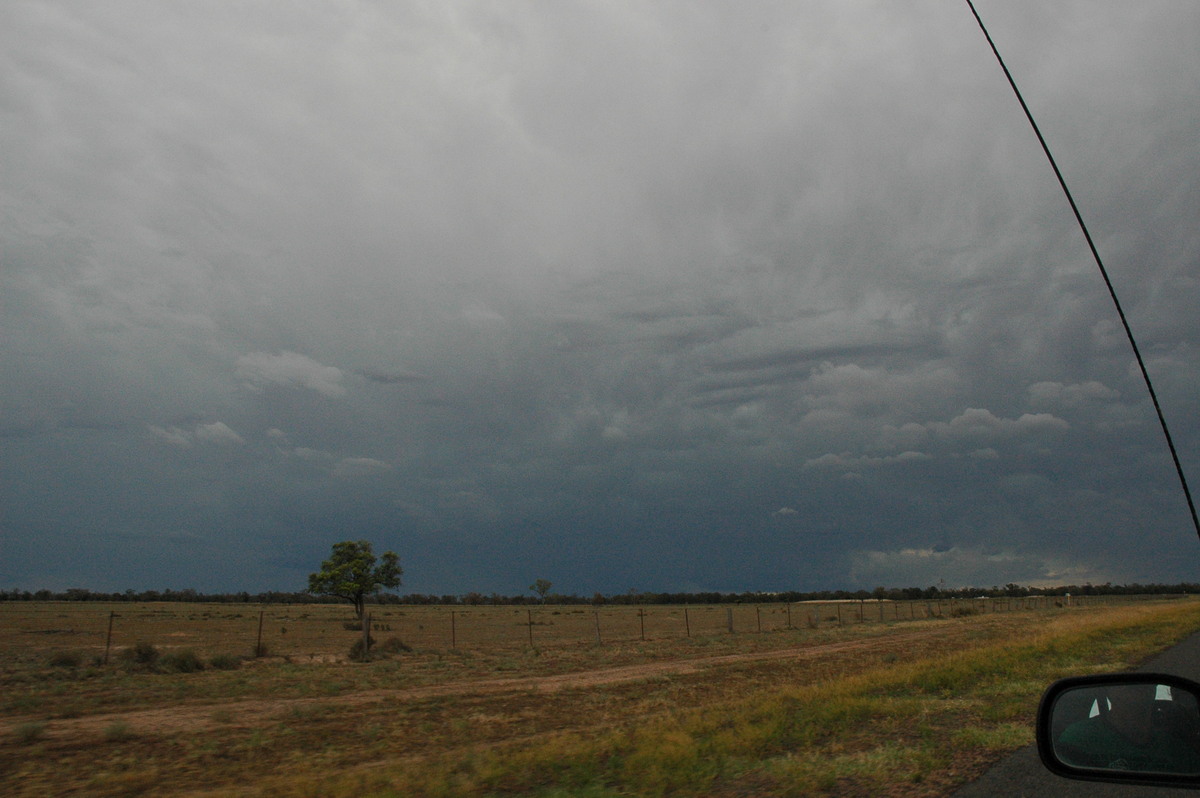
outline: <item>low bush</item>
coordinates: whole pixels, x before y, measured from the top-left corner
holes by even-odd
[[[161,656],[158,661],[157,668],[160,672],[175,673],[192,673],[204,670],[205,664],[193,649],[181,649]]]
[[[389,637],[380,643],[375,650],[381,653],[388,654],[396,654],[400,653],[411,652],[412,648],[397,637]]]
[[[154,645],[143,642],[138,642],[133,646],[122,651],[120,657],[122,662],[126,667],[131,669],[152,670],[156,665],[160,656],[160,652]]]
[[[83,663],[83,654],[77,651],[59,651],[52,654],[48,660],[48,664],[54,667],[77,668]]]
[[[220,670],[234,670],[240,668],[242,661],[239,657],[228,654],[218,654],[211,658],[209,664],[213,669]]]
[[[367,646],[365,647],[362,638],[357,639],[351,647],[349,654],[349,658],[353,661],[369,661],[371,654],[370,649],[375,643],[374,638],[368,637]]]

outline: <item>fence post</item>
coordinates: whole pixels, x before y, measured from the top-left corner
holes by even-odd
[[[685,606],[684,609],[685,631],[688,638],[691,636],[690,629],[690,623],[689,610],[687,606]]]
[[[451,637],[452,649],[456,648],[456,611],[451,609]]]
[[[733,634],[734,632],[733,612],[732,607],[727,607],[727,626],[729,634]]]
[[[643,642],[645,639],[645,609],[639,606],[638,614],[640,625],[640,638]]]
[[[362,648],[364,660],[369,653],[371,620],[371,614],[368,612],[364,612],[361,625],[362,629]]]
[[[528,634],[529,644],[531,648],[534,648],[533,635],[533,628],[532,615],[531,610],[527,609],[527,616]]]
[[[595,631],[596,637],[596,641],[597,645],[602,644],[601,632],[599,616],[598,610],[594,610]]]
[[[789,601],[786,605],[787,621],[787,626],[788,630],[793,630],[792,617],[792,611],[791,604]]]
[[[258,621],[256,644],[254,651],[254,656],[258,658],[263,656],[262,633],[264,616],[265,610],[260,609],[260,615]]]
[[[106,666],[109,662],[109,657],[111,645],[113,622],[115,615],[115,611],[110,611],[108,622],[106,641],[104,660]]]
[[[839,626],[843,625],[842,608],[842,604],[839,602],[836,606]]]
[[[760,606],[756,605],[756,617],[757,633],[761,634],[762,630],[761,615],[761,610]]]

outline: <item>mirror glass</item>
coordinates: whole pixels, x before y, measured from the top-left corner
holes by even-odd
[[[1081,686],[1065,690],[1055,700],[1050,718],[1050,732],[1055,758],[1072,767],[1143,773],[1200,775],[1200,706],[1195,695],[1180,687],[1146,681]]]

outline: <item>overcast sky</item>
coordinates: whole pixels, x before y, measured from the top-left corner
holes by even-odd
[[[955,0],[751,2],[21,2],[0,4],[0,588],[300,590],[335,541],[364,538],[400,554],[407,593],[523,592],[538,577],[565,593],[1200,581],[1200,547],[1145,388],[1102,280],[1043,154],[966,4]],[[1190,0],[978,0],[978,6],[1057,157],[1123,300],[1191,479],[1200,481],[1200,4]]]

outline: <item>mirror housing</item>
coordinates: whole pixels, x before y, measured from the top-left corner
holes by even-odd
[[[1059,679],[1043,695],[1038,711],[1036,730],[1038,751],[1044,765],[1055,774],[1069,778],[1106,782],[1200,789],[1200,684],[1178,676],[1152,673],[1124,673]]]

